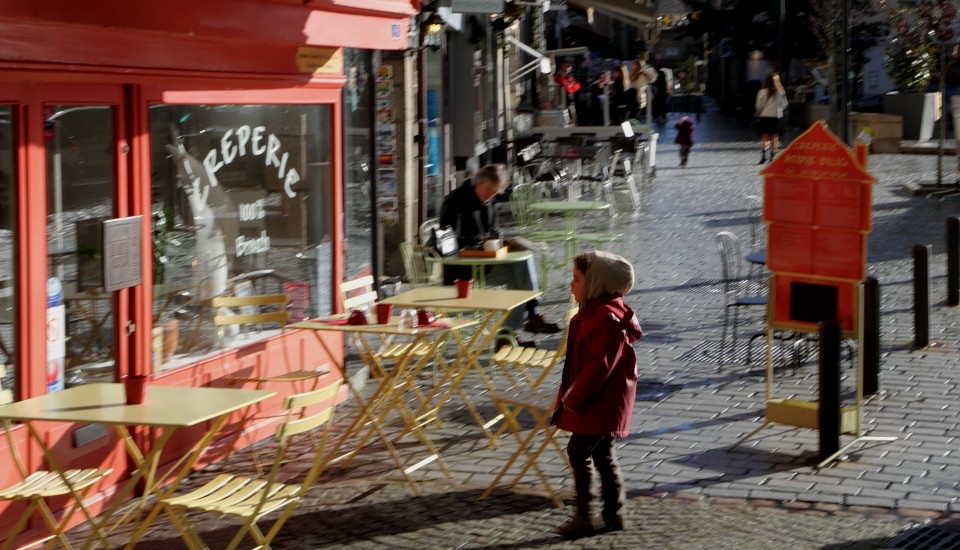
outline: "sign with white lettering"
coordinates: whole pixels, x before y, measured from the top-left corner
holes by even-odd
[[[107,292],[118,290],[141,284],[142,280],[141,263],[141,231],[142,215],[109,220],[104,221],[104,287]]]
[[[504,10],[504,0],[451,0],[450,8],[455,12],[462,13],[476,13],[485,14],[498,13]]]

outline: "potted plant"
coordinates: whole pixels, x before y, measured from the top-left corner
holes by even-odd
[[[951,27],[957,15],[957,10],[951,0],[897,0],[895,4],[885,6],[891,37],[886,53],[888,73],[898,89],[898,93],[889,93],[884,98],[884,112],[903,116],[903,134],[904,139],[924,141],[932,137],[935,123],[940,113],[940,93],[929,93],[930,84],[935,78],[942,83],[946,72],[946,45],[953,39]]]

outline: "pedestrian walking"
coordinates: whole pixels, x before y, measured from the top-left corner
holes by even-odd
[[[688,161],[689,153],[694,143],[694,131],[695,125],[693,120],[689,116],[684,116],[674,125],[677,131],[677,135],[674,142],[680,146],[680,166],[686,166]]]
[[[755,102],[755,110],[757,119],[756,126],[759,135],[762,155],[759,164],[766,162],[768,148],[770,152],[769,160],[772,160],[778,149],[784,111],[788,106],[788,99],[784,88],[777,74],[770,74],[757,94]]]
[[[633,311],[623,302],[623,297],[634,285],[634,271],[632,265],[620,255],[599,251],[578,255],[574,260],[571,289],[580,309],[570,322],[567,353],[552,421],[558,428],[571,432],[567,452],[573,474],[576,497],[575,514],[555,531],[563,537],[576,538],[602,531],[624,530],[623,509],[625,498],[622,476],[614,448],[614,440],[629,435],[631,415],[635,400],[637,376],[636,355],[631,344],[642,336],[641,328]],[[602,513],[596,522],[591,509],[593,497],[592,485],[594,469],[600,476]]]

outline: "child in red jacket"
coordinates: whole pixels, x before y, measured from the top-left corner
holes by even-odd
[[[621,256],[599,251],[578,255],[574,260],[571,290],[580,307],[569,328],[567,354],[552,422],[559,428],[571,432],[567,452],[573,473],[576,496],[576,510],[573,517],[557,529],[558,533],[571,539],[594,533],[598,528],[591,512],[593,469],[599,473],[601,485],[603,531],[624,530],[622,511],[625,499],[622,477],[615,452],[614,440],[629,435],[630,421],[635,399],[637,377],[635,352],[631,344],[643,335],[634,313],[621,299],[633,287],[634,273],[633,266]]]
[[[689,117],[684,115],[675,125],[678,134],[675,139],[675,143],[680,145],[680,166],[687,166],[689,153],[694,143],[693,137],[694,133],[694,121]]]

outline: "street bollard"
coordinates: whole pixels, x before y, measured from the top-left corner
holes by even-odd
[[[929,346],[929,320],[930,316],[929,293],[929,259],[931,245],[915,245],[913,250],[914,268],[914,319],[915,337],[912,349],[921,349]]]
[[[955,217],[951,217],[947,219],[946,227],[947,269],[947,306],[953,306],[960,305],[960,218]]]
[[[819,324],[819,405],[818,409],[819,447],[820,458],[825,459],[839,451],[841,430],[840,383],[840,356],[841,328],[838,321],[824,321]]]
[[[863,337],[861,355],[863,363],[863,391],[866,396],[876,395],[879,391],[880,353],[880,301],[879,280],[869,275],[864,281],[863,304]]]

